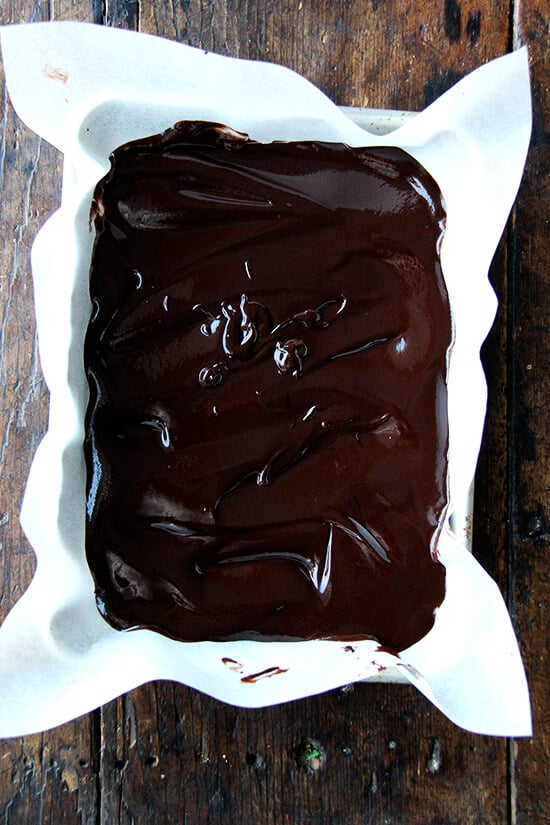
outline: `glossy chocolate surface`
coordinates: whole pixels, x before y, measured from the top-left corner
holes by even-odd
[[[428,632],[445,590],[445,572],[430,551],[447,503],[447,419],[446,359],[451,342],[451,318],[438,255],[445,217],[439,189],[426,170],[400,149],[358,149],[312,142],[258,144],[222,126],[183,122],[164,134],[127,144],[114,152],[111,171],[97,186],[91,211],[96,233],[90,280],[93,311],[86,338],[85,363],[90,389],[85,448],[88,471],[87,555],[101,612],[115,628],[149,627],[182,641],[241,639],[273,640],[374,638],[399,651]]]

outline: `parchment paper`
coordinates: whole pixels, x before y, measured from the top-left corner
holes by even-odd
[[[460,536],[446,523],[437,550],[447,569],[447,593],[430,634],[398,657],[379,651],[376,642],[220,643],[181,644],[146,630],[120,633],[110,628],[98,614],[84,552],[85,478],[82,445],[87,389],[82,366],[83,337],[90,311],[87,278],[93,237],[87,225],[92,188],[108,168],[108,153],[124,141],[163,130],[178,120],[198,118],[226,123],[258,140],[299,139],[339,140],[352,145],[398,145],[415,155],[438,181],[447,203],[448,221],[442,252],[443,269],[451,302],[456,337],[449,358],[449,515],[463,513],[475,468],[485,413],[486,389],[478,352],[493,320],[497,302],[487,279],[488,268],[519,185],[530,135],[530,101],[527,54],[524,49],[489,63],[468,76],[423,112],[386,136],[367,134],[306,80],[280,66],[222,57],[146,35],[77,23],[53,23],[1,28],[0,35],[8,88],[15,109],[29,127],[64,152],[62,205],[36,237],[32,259],[41,364],[51,395],[49,429],[34,458],[23,507],[22,524],[38,558],[35,579],[0,627],[0,736],[20,735],[49,728],[86,712],[132,688],[153,679],[174,679],[234,705],[257,707],[311,695],[358,680],[409,680],[454,722],[474,732],[513,736],[531,734],[528,691],[518,648],[506,607],[495,584],[465,548]]]

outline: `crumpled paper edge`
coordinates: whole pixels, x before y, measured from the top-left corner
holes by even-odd
[[[457,566],[470,585],[469,573],[482,582],[483,600],[502,613],[504,642],[490,661],[497,695],[502,695],[502,679],[513,674],[513,707],[501,707],[493,695],[480,702],[479,683],[473,693],[452,691],[455,680],[447,678],[457,662],[443,655],[436,670],[429,641],[440,636],[442,653],[449,650],[446,627],[451,599],[445,598],[432,633],[396,660],[368,641],[349,645],[322,641],[291,644],[294,653],[305,646],[313,653],[301,667],[302,652],[287,670],[275,662],[288,663],[290,646],[278,643],[186,644],[184,674],[179,660],[182,646],[146,631],[119,635],[100,620],[90,595],[90,574],[83,568],[80,547],[59,545],[57,523],[52,526],[50,503],[40,482],[41,468],[53,472],[52,489],[69,475],[82,473],[82,456],[77,437],[68,444],[62,423],[72,415],[76,433],[81,433],[82,398],[57,386],[55,373],[48,375],[46,351],[66,360],[72,341],[52,332],[48,317],[41,317],[39,296],[45,280],[40,261],[45,247],[61,240],[67,212],[83,205],[70,199],[74,179],[92,173],[72,151],[76,125],[118,96],[127,97],[114,81],[120,51],[109,47],[136,34],[97,28],[95,37],[112,57],[112,77],[106,72],[91,98],[81,44],[82,24],[63,23],[26,26],[25,70],[12,73],[7,55],[21,36],[21,26],[1,30],[8,85],[16,110],[29,126],[66,152],[62,207],[37,238],[33,254],[38,323],[44,372],[51,391],[50,428],[37,453],[29,479],[22,520],[30,540],[38,554],[38,569],[32,584],[5,621],[0,633],[0,658],[8,665],[0,682],[4,711],[0,716],[1,735],[15,735],[52,726],[87,711],[137,685],[154,678],[173,678],[233,704],[258,707],[316,693],[362,678],[374,671],[399,670],[455,722],[473,731],[506,735],[530,734],[529,704],[524,675],[508,615],[498,589],[474,560],[450,538],[441,542],[440,554],[448,569]],[[167,97],[182,92],[171,88],[163,64],[168,52],[192,68],[198,58],[216,61],[228,85],[245,76],[251,99],[242,101],[242,113],[225,119],[237,128],[242,128],[252,101],[274,78],[284,93],[285,118],[279,118],[277,135],[289,139],[313,137],[327,139],[344,128],[348,142],[358,145],[393,143],[409,150],[432,172],[446,193],[461,181],[448,180],[448,169],[434,169],[433,141],[445,141],[445,152],[454,151],[462,164],[472,109],[462,102],[463,134],[444,135],[439,112],[448,108],[450,94],[459,110],[461,95],[467,102],[479,73],[495,72],[495,63],[512,77],[524,72],[521,100],[510,100],[508,84],[500,80],[501,99],[492,101],[488,111],[476,113],[486,119],[488,139],[494,135],[494,115],[518,105],[523,116],[528,95],[528,75],[525,50],[495,61],[468,76],[415,120],[383,139],[352,131],[349,121],[311,84],[288,70],[269,64],[252,64],[258,89],[250,82],[251,64],[213,55],[139,34],[143,48],[156,57],[159,79],[148,77]],[[455,343],[453,359],[457,351],[479,363],[478,349],[489,328],[496,305],[485,275],[519,184],[523,163],[514,163],[514,172],[498,182],[504,212],[495,223],[502,225],[493,239],[483,239],[482,250],[472,244],[472,287],[486,291],[472,327],[477,333]],[[487,658],[496,647],[492,644],[483,651],[482,661],[463,646],[465,626],[452,621],[458,647],[475,684],[476,667],[487,671]],[[72,595],[50,616],[44,610],[44,597],[57,585],[56,562]],[[480,367],[476,371],[479,403],[470,418],[475,441],[481,438],[485,389]],[[31,62],[33,36],[43,47],[46,26],[53,59],[39,67]],[[83,70],[79,89],[72,73],[66,81],[55,56],[60,54],[60,37],[63,41],[61,52]],[[69,329],[87,321],[87,306],[78,304],[70,290],[65,297],[72,312]],[[241,678],[279,667],[285,676],[268,673],[243,700]],[[478,450],[473,450],[470,462],[452,483],[462,493],[473,475]],[[461,291],[452,276],[452,244],[448,245],[451,265],[444,268],[455,315],[464,310],[453,302],[452,290]],[[83,534],[79,513],[66,518],[64,537]],[[223,652],[230,660],[221,689],[212,683],[212,672],[220,667]],[[304,127],[304,97],[315,113],[304,134],[292,131]],[[113,673],[113,644],[125,663]],[[72,249],[73,256],[87,267],[86,251]],[[82,687],[93,673],[93,699]],[[205,109],[202,99],[191,112],[186,104],[187,118]],[[468,614],[476,622],[484,621],[482,610]],[[473,148],[477,155],[484,150],[479,140]],[[30,109],[27,88],[35,88]],[[237,691],[231,689],[230,679],[238,680]],[[430,675],[427,681],[418,675],[421,670]],[[58,84],[52,101],[52,80]],[[68,373],[76,365],[67,361]],[[248,129],[259,140],[263,135]]]

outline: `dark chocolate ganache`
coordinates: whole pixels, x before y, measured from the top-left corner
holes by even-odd
[[[428,632],[445,591],[445,572],[432,549],[447,506],[447,358],[452,336],[450,310],[438,255],[446,215],[437,184],[417,161],[397,148],[353,149],[338,143],[307,142],[259,144],[221,125],[184,121],[164,133],[124,145],[113,152],[110,171],[96,187],[91,213],[96,232],[90,278],[92,314],[85,342],[85,365],[90,391],[85,443],[87,470],[87,558],[95,581],[98,609],[116,629],[150,628],[182,641],[231,640],[375,639],[396,651],[406,648]]]

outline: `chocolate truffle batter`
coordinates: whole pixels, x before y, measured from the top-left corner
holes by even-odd
[[[446,508],[447,450],[446,362],[452,334],[448,299],[440,268],[439,251],[445,216],[439,189],[427,171],[401,149],[358,149],[318,142],[260,144],[219,125],[184,121],[162,134],[127,144],[113,152],[111,170],[97,186],[92,207],[96,236],[90,280],[93,310],[85,343],[85,363],[90,389],[85,446],[88,473],[87,552],[101,613],[117,629],[149,627],[182,641],[247,639],[275,640],[375,638],[383,645],[400,651],[427,633],[444,595],[445,573],[431,551]]]

